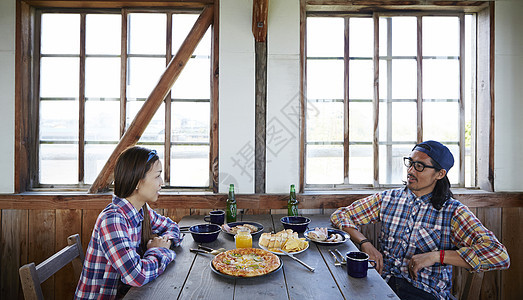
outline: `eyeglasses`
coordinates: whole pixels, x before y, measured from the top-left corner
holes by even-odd
[[[417,161],[413,161],[412,158],[408,157],[404,157],[403,159],[404,161],[404,165],[408,168],[412,167],[413,166],[416,171],[421,172],[426,168],[438,169],[436,167],[432,166],[425,165],[424,163]]]
[[[146,163],[150,161],[153,157],[157,156],[157,151],[155,150],[151,150],[148,155],[148,159],[147,159]]]

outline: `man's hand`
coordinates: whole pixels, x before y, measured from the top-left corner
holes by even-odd
[[[361,245],[361,250],[369,255],[369,259],[374,260],[376,263],[376,269],[379,274],[381,274],[383,269],[383,256],[370,242],[366,242]]]
[[[440,257],[439,256],[439,251],[433,251],[435,252],[430,252],[414,255],[408,263],[408,270],[411,277],[415,280],[417,280],[417,274],[420,269],[431,266],[438,262],[439,262]]]
[[[149,240],[147,244],[147,249],[149,249],[153,247],[163,247],[169,249],[170,245],[171,245],[171,241],[168,236],[165,236],[161,237],[154,237],[154,238]]]

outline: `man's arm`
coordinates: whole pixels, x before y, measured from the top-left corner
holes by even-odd
[[[342,226],[342,230],[350,234],[351,240],[356,244],[361,246],[361,250],[369,255],[369,259],[376,261],[376,269],[381,275],[383,268],[383,255],[374,247],[370,241],[366,241],[361,245],[359,244],[367,238],[359,231],[355,228],[350,227],[346,226]]]

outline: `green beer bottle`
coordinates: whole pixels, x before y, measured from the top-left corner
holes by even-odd
[[[298,216],[298,202],[296,198],[295,186],[291,184],[290,189],[290,196],[288,202],[288,216]]]
[[[230,184],[228,198],[226,204],[227,202],[226,215],[226,222],[228,223],[232,222],[236,222],[237,210],[237,206],[235,198],[234,188],[234,184]]]

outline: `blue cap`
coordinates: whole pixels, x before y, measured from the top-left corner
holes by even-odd
[[[448,148],[439,142],[431,140],[429,140],[416,145],[413,149],[414,150],[426,153],[430,157],[443,169],[444,169],[448,172],[454,164],[454,159],[452,154]]]

